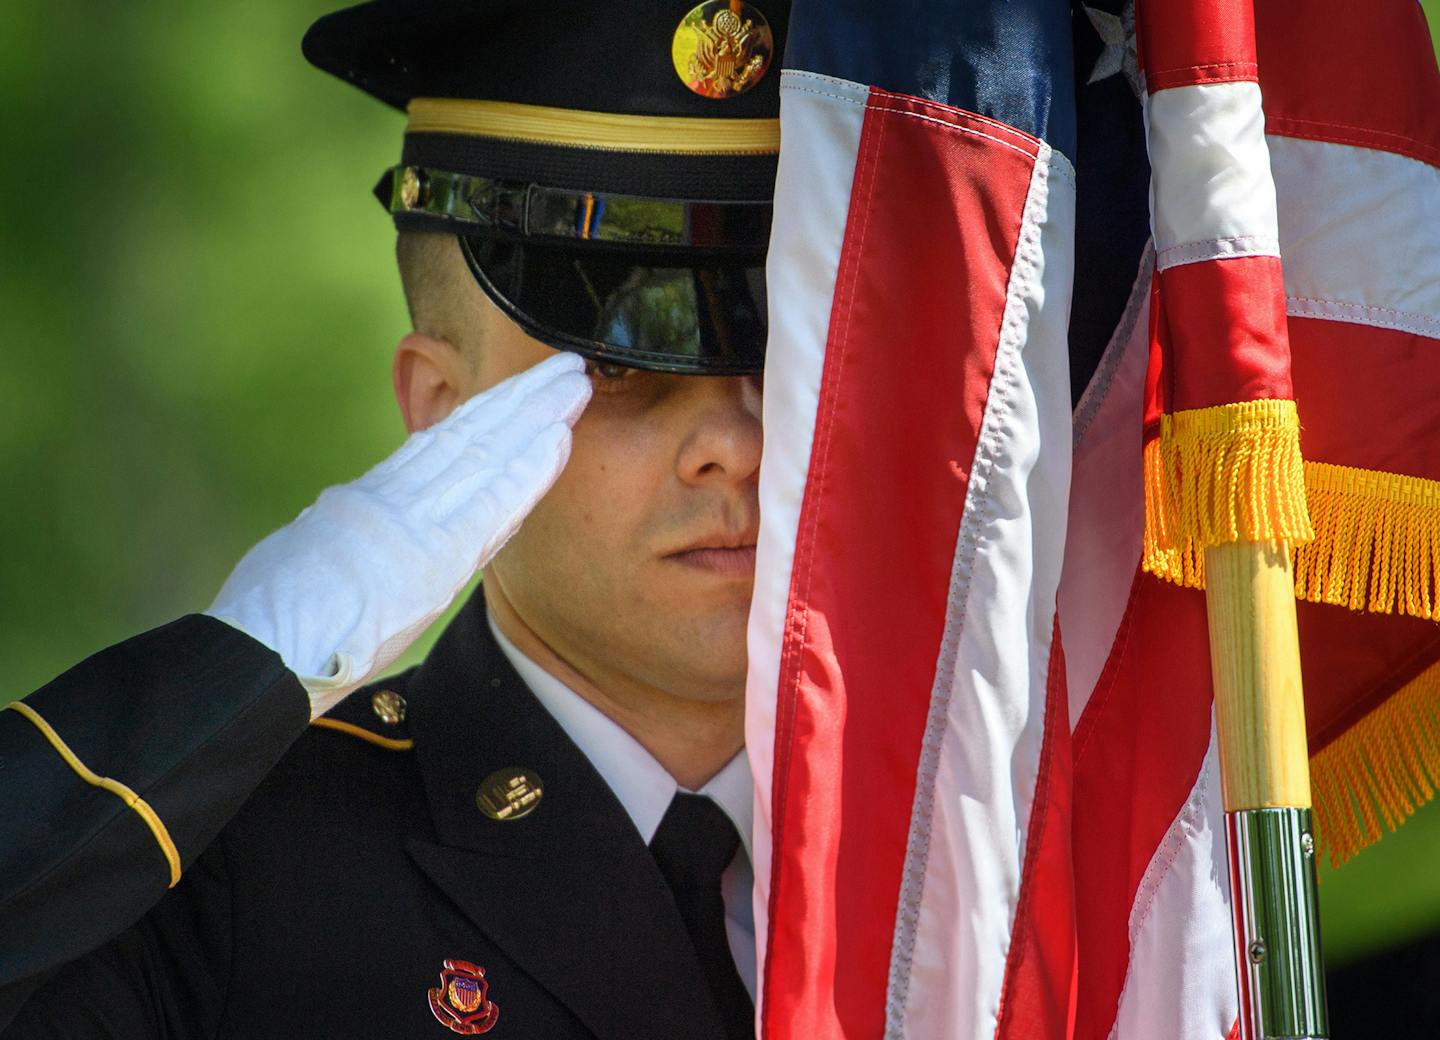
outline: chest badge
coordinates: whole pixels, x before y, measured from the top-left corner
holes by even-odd
[[[488,999],[488,989],[484,968],[466,961],[445,959],[440,976],[440,984],[428,991],[429,1004],[436,1019],[453,1032],[462,1035],[478,1035],[490,1031],[498,1020],[499,1006]]]

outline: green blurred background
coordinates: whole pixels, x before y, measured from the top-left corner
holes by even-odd
[[[239,555],[310,502],[321,487],[352,478],[400,443],[404,433],[390,393],[389,360],[394,343],[408,328],[392,257],[394,232],[368,189],[398,156],[402,117],[307,66],[297,44],[307,24],[336,3],[263,0],[224,5],[159,0],[122,4],[60,2],[5,4],[0,12],[0,94],[10,159],[0,167],[5,213],[0,222],[0,497],[0,700],[24,694],[93,650],[206,605]],[[1440,927],[1440,807],[1432,804],[1404,829],[1321,881],[1327,954],[1332,965]],[[1440,0],[1424,0],[1433,27],[1440,21]]]

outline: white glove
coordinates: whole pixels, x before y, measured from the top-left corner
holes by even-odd
[[[293,522],[262,540],[239,563],[206,613],[232,625],[275,650],[310,693],[313,719],[393,662],[443,611],[470,578],[496,554],[555,481],[569,457],[571,429],[589,399],[591,389],[581,357],[563,352],[467,401],[434,427],[414,433],[393,455],[350,484],[329,488]]]

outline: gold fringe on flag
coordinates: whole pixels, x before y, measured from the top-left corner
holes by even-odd
[[[1316,532],[1316,540],[1295,550],[1296,598],[1378,613],[1399,613],[1440,622],[1440,482],[1409,476],[1306,461],[1305,475],[1309,508]]]
[[[1304,472],[1299,445],[1299,421],[1294,401],[1268,399],[1183,411],[1161,417],[1160,435],[1144,446],[1145,515],[1142,565],[1147,572],[1187,587],[1204,588],[1203,556],[1206,548],[1238,541],[1279,541],[1294,544],[1309,541],[1314,535],[1306,509]]]
[[[1340,865],[1382,837],[1381,822],[1391,832],[1434,797],[1440,778],[1440,664],[1436,664],[1386,699],[1352,727],[1309,759],[1318,837],[1333,866]]]

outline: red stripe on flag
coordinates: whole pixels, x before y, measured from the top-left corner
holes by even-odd
[[[1110,657],[1074,731],[1074,845],[1077,900],[1076,919],[1079,966],[1075,1040],[1107,1040],[1114,1023],[1130,960],[1129,922],[1138,887],[1162,839],[1195,785],[1209,744],[1211,705],[1209,652],[1204,595],[1138,572]]]
[[[1361,4],[1348,0],[1312,0],[1301,6],[1290,0],[1257,0],[1255,12],[1267,132],[1391,151],[1440,166],[1440,76],[1424,12],[1414,0],[1374,0]]]
[[[1152,324],[1161,344],[1164,367],[1160,392],[1166,413],[1252,400],[1293,398],[1280,259],[1266,256],[1246,256],[1181,265],[1158,272]]]
[[[1440,415],[1434,405],[1440,382],[1440,341],[1399,330],[1321,319],[1291,317],[1289,321],[1295,394],[1302,420],[1302,451],[1307,460],[1403,474],[1440,481]],[[1374,423],[1379,426],[1371,434],[1357,436],[1357,432]]]
[[[1298,635],[1302,651],[1302,675],[1310,755],[1316,754],[1390,696],[1440,659],[1440,627],[1428,620],[1410,616],[1351,611],[1338,605],[1297,602]]]
[[[1072,805],[1072,770],[1064,656],[1057,617],[1049,666],[1044,734],[1026,845],[1026,853],[998,1017],[995,1040],[1034,1040],[1069,1037],[1076,1000],[1075,897],[1071,841]]]
[[[999,135],[990,120],[876,90],[865,116],[831,315],[808,480],[799,522],[778,689],[773,791],[773,859],[762,1034],[768,1037],[880,1036],[885,1026],[886,987],[917,769],[946,614],[952,564],[976,443],[990,384],[1004,304],[1037,144]]]
[[[1146,86],[1149,93],[1153,94],[1162,90],[1181,87],[1234,82],[1254,82],[1258,79],[1257,66],[1254,62],[1217,62],[1200,66],[1166,69],[1146,74]]]
[[[1254,23],[1250,0],[1210,0],[1206,4],[1188,0],[1137,0],[1138,45],[1147,88],[1151,94],[1163,89],[1208,83],[1257,80]]]

